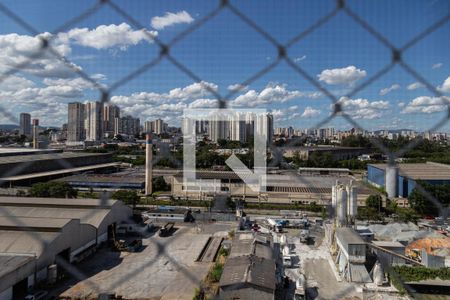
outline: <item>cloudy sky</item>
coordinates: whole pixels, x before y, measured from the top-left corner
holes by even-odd
[[[7,0],[2,2],[7,8],[27,21],[37,32],[30,31],[0,11],[0,74],[4,74],[34,57],[32,61],[0,83],[0,104],[5,111],[17,118],[20,112],[28,112],[41,120],[41,124],[58,126],[67,121],[67,103],[75,101],[91,101],[99,99],[98,89],[73,71],[80,70],[106,88],[158,57],[160,49],[153,38],[167,43],[218,7],[218,1],[113,1],[140,24],[134,24],[106,5],[87,18],[57,31],[61,24],[94,6],[98,1],[68,1],[48,0]],[[182,72],[166,58],[150,69],[112,91],[110,101],[118,105],[123,112],[147,120],[161,117],[171,125],[179,125],[183,109],[216,107],[217,103],[210,90],[222,95],[236,91],[228,100],[230,108],[264,108],[274,113],[276,126],[310,127],[327,118],[332,110],[331,101],[283,61],[276,67],[248,86],[240,84],[277,59],[277,49],[257,32],[242,21],[228,9],[224,9],[202,26],[174,44],[170,51],[170,55],[203,81],[197,82]],[[446,114],[445,98],[438,98],[416,79],[398,66],[350,98],[344,96],[389,64],[392,52],[341,12],[310,35],[288,48],[288,56],[321,85],[335,95],[349,115],[363,127],[370,130],[405,128],[424,130],[438,123]],[[396,47],[401,47],[450,12],[449,1],[428,0],[368,1],[347,1],[350,8],[374,27]],[[334,9],[336,4],[333,0],[310,1],[267,1],[263,4],[255,1],[231,1],[232,5],[255,22],[282,44],[286,44],[309,26]],[[404,53],[403,60],[446,96],[450,96],[450,23],[447,23]],[[36,57],[40,44],[40,37],[51,39],[51,45],[57,55],[71,62],[65,64],[48,52]],[[336,118],[326,125],[347,128],[353,126],[341,118]],[[9,118],[0,115],[0,123],[15,123]],[[450,132],[448,123],[440,130]]]

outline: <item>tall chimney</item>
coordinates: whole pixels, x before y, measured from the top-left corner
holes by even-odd
[[[32,120],[33,128],[33,147],[34,149],[38,149],[39,148],[38,141],[38,136],[37,129],[39,125],[39,121],[38,119],[34,119]]]
[[[146,152],[145,173],[145,195],[151,195],[152,193],[152,176],[153,178],[152,169],[152,139],[151,134],[147,134],[146,137]]]

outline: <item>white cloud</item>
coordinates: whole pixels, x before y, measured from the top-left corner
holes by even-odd
[[[323,70],[320,74],[317,75],[320,81],[323,81],[331,85],[353,85],[357,81],[363,78],[367,75],[367,71],[359,69],[354,66],[349,66],[344,68],[328,69]]]
[[[298,62],[297,63],[304,60],[305,58],[306,60],[306,55],[302,55],[304,56],[294,58],[294,62]]]
[[[15,76],[16,75],[11,75],[7,77],[1,82],[0,83],[0,91],[14,91],[32,87],[36,84],[33,82],[23,77]]]
[[[392,91],[396,90],[400,88],[400,85],[398,84],[394,84],[389,87],[381,89],[379,93],[381,97],[382,96],[383,96],[387,94]]]
[[[341,97],[338,102],[340,103],[345,113],[349,115],[355,119],[374,119],[382,117],[382,111],[387,110],[390,106],[388,101],[382,101],[384,100],[370,102],[369,100],[361,98],[357,99],[350,99],[346,97]]]
[[[423,87],[425,86],[421,83],[419,82],[415,82],[413,83],[408,85],[407,88],[409,90],[415,90]]]
[[[73,40],[76,44],[97,49],[105,49],[117,47],[122,50],[126,50],[131,45],[136,45],[142,41],[152,42],[152,37],[158,36],[156,31],[147,31],[146,29],[134,30],[126,23],[122,23],[118,25],[114,24],[106,25],[101,25],[93,29],[83,28],[76,28],[71,30],[66,33],[60,33],[59,38],[63,40]]]
[[[443,63],[435,63],[437,64],[433,64],[432,69],[438,69],[442,67],[443,65]]]
[[[231,101],[232,106],[245,107],[254,107],[262,105],[267,105],[273,103],[283,103],[296,98],[305,96],[305,94],[299,91],[295,90],[292,91],[288,90],[286,85],[278,84],[268,84],[264,89],[259,92],[252,90],[247,91],[246,93],[235,98],[235,100]]]
[[[304,111],[301,116],[301,117],[306,118],[311,118],[316,117],[321,114],[320,110],[315,109],[309,106],[307,107],[306,107]]]
[[[241,92],[246,91],[248,90],[248,86],[247,86],[240,84],[233,84],[231,85],[230,85],[226,88],[230,91],[237,91]]]
[[[420,113],[427,113],[427,114],[446,111],[448,105],[450,105],[450,99],[447,97],[437,97],[421,96],[414,99],[405,106],[401,112],[401,113],[405,114]]]
[[[73,64],[69,67],[55,57],[47,51],[42,51],[41,48],[42,39],[49,39],[53,36],[49,33],[43,33],[36,36],[20,35],[14,33],[12,34],[0,35],[0,73],[3,73],[22,65],[21,72],[43,77],[52,77],[67,78],[75,75],[72,69],[81,70],[81,67]],[[54,39],[51,44],[53,49],[61,56],[67,56],[71,51],[70,45],[58,39]]]
[[[174,13],[168,12],[163,16],[157,16],[152,18],[151,21],[151,26],[156,29],[160,30],[166,27],[167,27],[178,24],[186,23],[188,24],[194,21],[192,17],[188,12],[184,11],[179,11],[181,12]]]
[[[438,87],[438,90],[445,93],[450,93],[450,77],[448,77],[441,86]]]

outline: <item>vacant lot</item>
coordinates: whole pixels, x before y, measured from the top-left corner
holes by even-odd
[[[195,260],[211,234],[204,231],[199,233],[195,226],[177,226],[177,230],[172,236],[161,238],[156,234],[143,240],[144,248],[142,252],[134,253],[124,253],[113,252],[108,249],[103,249],[90,259],[77,266],[83,273],[87,274],[87,280],[69,283],[67,288],[61,296],[80,297],[95,297],[101,293],[120,295],[127,299],[192,299],[195,289],[206,275],[209,267],[209,263],[200,263]]]

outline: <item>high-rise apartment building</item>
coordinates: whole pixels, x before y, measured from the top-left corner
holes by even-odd
[[[111,104],[107,104],[109,105],[104,106],[103,119],[104,117],[104,132],[109,134],[113,134],[114,130],[115,118],[119,118],[120,116],[120,109],[118,106]]]
[[[83,141],[85,138],[85,105],[78,102],[68,103],[68,112],[67,135],[67,140],[70,142],[76,142]]]
[[[89,102],[85,104],[85,120],[86,136],[86,140],[91,141],[101,141],[104,136],[104,131],[103,127],[104,123],[103,120],[104,106],[102,102]]]
[[[22,135],[31,135],[31,115],[27,113],[21,113],[20,116],[20,125],[19,134]]]
[[[116,135],[121,134],[133,136],[139,134],[140,132],[140,119],[138,118],[134,118],[130,116],[124,116],[126,117],[119,118],[115,118],[114,134]]]

